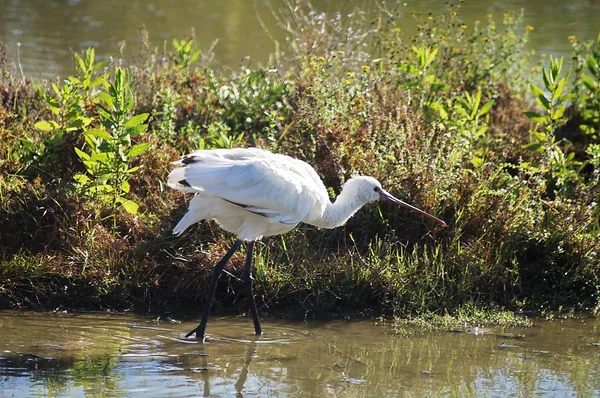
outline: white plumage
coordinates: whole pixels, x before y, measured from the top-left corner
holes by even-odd
[[[347,181],[335,202],[331,202],[324,184],[313,168],[303,161],[257,148],[201,150],[185,156],[173,163],[181,167],[173,169],[168,178],[168,184],[171,188],[188,193],[196,193],[189,205],[188,211],[175,227],[173,233],[180,234],[193,224],[202,220],[215,220],[223,229],[236,235],[241,240],[249,242],[249,253],[246,264],[248,285],[256,332],[261,334],[258,318],[251,291],[251,280],[250,271],[253,242],[263,237],[288,232],[301,222],[324,228],[332,228],[343,225],[355,212],[368,202],[382,199],[391,201],[412,209],[435,220],[445,226],[443,221],[397,199],[385,191],[377,180],[371,177],[356,177]],[[188,335],[196,332],[198,337],[204,338],[204,330],[217,279],[226,262],[241,243],[236,242],[228,254],[217,264],[209,297],[209,304],[205,309],[202,324]]]
[[[196,194],[190,203],[188,212],[172,231],[178,235],[191,225],[203,219],[214,219],[224,230],[236,234],[241,240],[252,241],[267,236],[286,232],[294,228],[299,222],[312,219],[317,219],[323,214],[328,197],[326,189],[315,171],[306,163],[284,155],[275,154],[258,148],[221,149],[197,151],[185,156],[174,164],[185,165],[172,171],[168,179],[168,185],[175,189]]]

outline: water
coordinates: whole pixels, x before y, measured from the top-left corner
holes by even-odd
[[[219,1],[197,0],[157,0],[150,2],[146,0],[107,0],[103,1],[83,0],[0,0],[0,41],[6,46],[10,60],[19,60],[24,74],[35,79],[66,76],[74,72],[72,53],[91,46],[97,48],[97,53],[101,58],[120,57],[121,45],[125,41],[124,54],[135,54],[141,47],[140,25],[147,27],[152,45],[161,49],[174,38],[182,38],[194,28],[201,49],[207,51],[217,39],[215,63],[236,68],[248,56],[252,62],[265,64],[275,48],[274,40],[281,42],[285,41],[285,34],[279,27],[271,11],[282,8],[283,0],[237,0]],[[599,32],[600,4],[597,0],[503,0],[466,0],[460,11],[461,17],[469,24],[478,19],[484,21],[486,13],[492,13],[500,24],[502,11],[526,9],[526,24],[534,25],[530,45],[541,53],[569,56],[571,47],[567,36],[573,35],[586,40],[596,38]],[[414,31],[415,22],[408,11],[441,13],[444,9],[446,0],[407,1],[400,9],[401,25],[407,35]],[[336,12],[349,13],[357,4],[376,13],[375,2],[363,0],[312,0],[315,10],[328,12],[331,16]]]
[[[194,339],[184,339],[185,333],[196,326],[196,320],[177,323],[166,321],[156,323],[149,317],[101,314],[49,314],[8,312],[0,312],[0,397],[52,396],[193,397],[201,396],[274,397],[313,397],[476,396],[480,397],[531,396],[561,397],[570,396],[600,396],[600,321],[589,318],[548,322],[536,321],[534,327],[523,329],[471,329],[466,332],[417,333],[409,328],[398,334],[391,326],[376,325],[374,321],[296,322],[266,319],[263,323],[265,335],[255,338],[250,318],[240,317],[210,318],[207,329],[209,340],[203,344]]]

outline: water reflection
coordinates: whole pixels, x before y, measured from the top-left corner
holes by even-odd
[[[246,318],[231,317],[210,320],[210,338],[205,344],[183,337],[196,320],[179,324],[155,324],[146,318],[120,315],[56,315],[4,312],[0,314],[0,328],[3,332],[0,342],[0,391],[7,396],[115,395],[176,396],[368,396],[427,395],[498,396],[571,395],[592,396],[600,394],[600,345],[599,322],[595,320],[572,320],[549,323],[540,321],[533,328],[521,330],[472,330],[467,333],[445,333],[397,335],[392,329],[369,322],[299,323],[265,320],[266,334],[256,339]]]
[[[161,49],[174,38],[182,38],[194,29],[201,48],[206,51],[214,40],[220,40],[215,49],[217,63],[236,68],[246,56],[259,63],[266,63],[276,46],[273,40],[284,42],[285,34],[271,14],[283,8],[284,0],[233,0],[227,1],[177,0],[158,0],[150,3],[142,0],[121,1],[117,0],[94,1],[90,0],[0,0],[0,40],[7,48],[10,59],[17,60],[17,43],[21,43],[19,57],[26,75],[35,78],[53,78],[58,75],[65,76],[74,72],[72,52],[93,46],[100,57],[120,57],[122,41],[126,41],[125,53],[129,59],[142,48],[139,28],[144,25],[149,32],[151,44]],[[567,2],[560,0],[487,0],[463,2],[460,15],[468,25],[479,19],[483,19],[488,12],[494,14],[499,24],[503,11],[526,9],[526,23],[535,26],[536,30],[531,35],[531,48],[536,48],[539,52],[569,56],[571,48],[567,38],[570,34],[586,40],[597,38],[598,31],[597,22],[600,17],[600,2],[593,0],[574,0]],[[403,32],[413,34],[416,23],[409,11],[441,13],[445,8],[447,0],[405,1],[399,10]],[[315,9],[332,15],[336,12],[349,13],[357,5],[376,12],[375,2],[335,0],[311,0]]]

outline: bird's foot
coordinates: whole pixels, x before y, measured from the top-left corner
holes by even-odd
[[[198,333],[198,328],[196,328],[185,335],[186,338],[190,337],[191,335],[196,334],[196,339],[199,340],[204,341],[205,339],[205,337],[203,333],[202,335]]]
[[[192,334],[196,333],[196,330],[198,329],[195,329],[191,331],[185,335],[186,338],[190,337]]]

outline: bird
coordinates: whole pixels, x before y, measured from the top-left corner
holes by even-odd
[[[173,162],[174,168],[168,176],[167,185],[178,191],[195,194],[189,203],[188,210],[172,230],[173,234],[180,235],[189,227],[202,220],[214,220],[223,230],[238,236],[232,246],[214,267],[207,301],[199,325],[187,334],[186,338],[195,333],[197,339],[204,341],[206,325],[219,278],[232,255],[246,242],[247,248],[243,280],[249,296],[249,304],[256,335],[263,334],[253,293],[252,261],[254,243],[264,237],[287,233],[301,223],[329,229],[344,225],[357,211],[367,203],[379,200],[387,200],[417,212],[445,227],[444,221],[393,196],[385,190],[377,179],[367,176],[352,177],[345,183],[335,201],[331,202],[326,187],[313,167],[301,160],[282,154],[273,153],[264,149],[251,147],[227,149],[209,149],[194,151]]]

